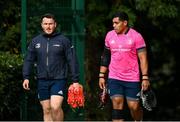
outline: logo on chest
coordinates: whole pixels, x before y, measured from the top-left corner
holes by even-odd
[[[35,46],[35,48],[40,48],[41,44],[40,46],[40,43],[37,43]]]
[[[110,45],[112,51],[122,51],[120,52],[124,51],[122,52],[130,51],[132,49],[133,45],[133,41],[131,39],[127,39],[125,40],[120,41],[118,40],[111,40],[110,43],[111,47]]]
[[[60,47],[60,45],[59,44],[55,44],[52,46],[56,47]]]

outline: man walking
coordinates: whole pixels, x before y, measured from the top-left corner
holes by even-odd
[[[31,69],[34,63],[36,62],[37,66],[37,70],[38,92],[38,97],[42,106],[43,112],[43,117],[44,121],[62,121],[64,118],[64,116],[62,108],[63,99],[66,83],[67,83],[68,69],[70,69],[71,77],[71,78],[75,85],[78,85],[79,75],[78,63],[77,60],[74,47],[71,43],[69,39],[67,38],[62,34],[55,31],[57,26],[57,23],[55,18],[54,15],[48,13],[48,14],[43,15],[41,19],[41,25],[43,32],[44,33],[40,34],[32,39],[31,43],[29,44],[27,54],[24,61],[23,70],[23,77],[24,79],[23,84],[23,88],[26,90],[30,90],[29,81]]]
[[[112,121],[120,121],[124,120],[124,115],[123,111],[124,101],[126,99],[129,108],[133,119],[136,121],[142,120],[143,116],[142,110],[140,106],[139,97],[138,93],[142,90],[140,89],[147,90],[150,84],[148,77],[148,63],[147,56],[146,45],[143,38],[140,33],[133,29],[128,26],[128,19],[129,21],[128,15],[124,12],[117,12],[113,17],[112,21],[114,30],[109,31],[106,36],[105,41],[105,46],[103,54],[101,58],[101,63],[99,77],[99,87],[104,90],[105,86],[105,75],[109,69],[107,85],[113,108],[112,113]],[[140,73],[142,73],[142,78],[140,78]],[[142,82],[139,81],[142,80]]]

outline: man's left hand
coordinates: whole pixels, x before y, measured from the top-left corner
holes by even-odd
[[[149,90],[147,89],[150,87],[150,83],[149,80],[145,79],[146,80],[142,80],[142,82],[141,86],[143,91]]]

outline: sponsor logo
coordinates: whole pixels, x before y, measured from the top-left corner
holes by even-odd
[[[59,47],[61,46],[59,44],[55,44],[52,46]]]
[[[140,92],[139,92],[135,95],[139,97],[140,96]]]
[[[127,49],[123,48],[125,49],[123,49],[115,48],[111,50],[114,51],[119,51],[126,52],[131,51],[131,49]]]
[[[39,93],[38,95],[38,99],[40,99]]]
[[[35,48],[40,48],[40,43],[37,43],[35,46]]]
[[[116,42],[113,40],[111,40],[110,43],[113,44]]]
[[[133,43],[131,39],[128,39],[128,44],[131,45]]]
[[[57,93],[63,95],[63,91],[61,90]]]

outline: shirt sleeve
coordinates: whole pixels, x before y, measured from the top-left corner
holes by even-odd
[[[74,48],[74,47],[69,39],[65,38],[64,39],[64,47],[66,59],[67,59],[68,65],[70,69],[70,76],[72,81],[74,82],[78,82],[79,80],[79,64],[77,58],[76,52]]]
[[[30,77],[31,72],[33,63],[34,63],[36,55],[35,57],[35,49],[33,44],[33,40],[29,45],[27,50],[27,54],[26,54],[23,65],[23,78],[25,79],[29,79]]]
[[[110,47],[109,42],[110,35],[111,34],[107,33],[105,39],[105,47],[109,48]]]
[[[146,45],[144,39],[140,33],[137,33],[136,38],[135,44],[136,48],[136,49],[140,49],[146,47]]]

